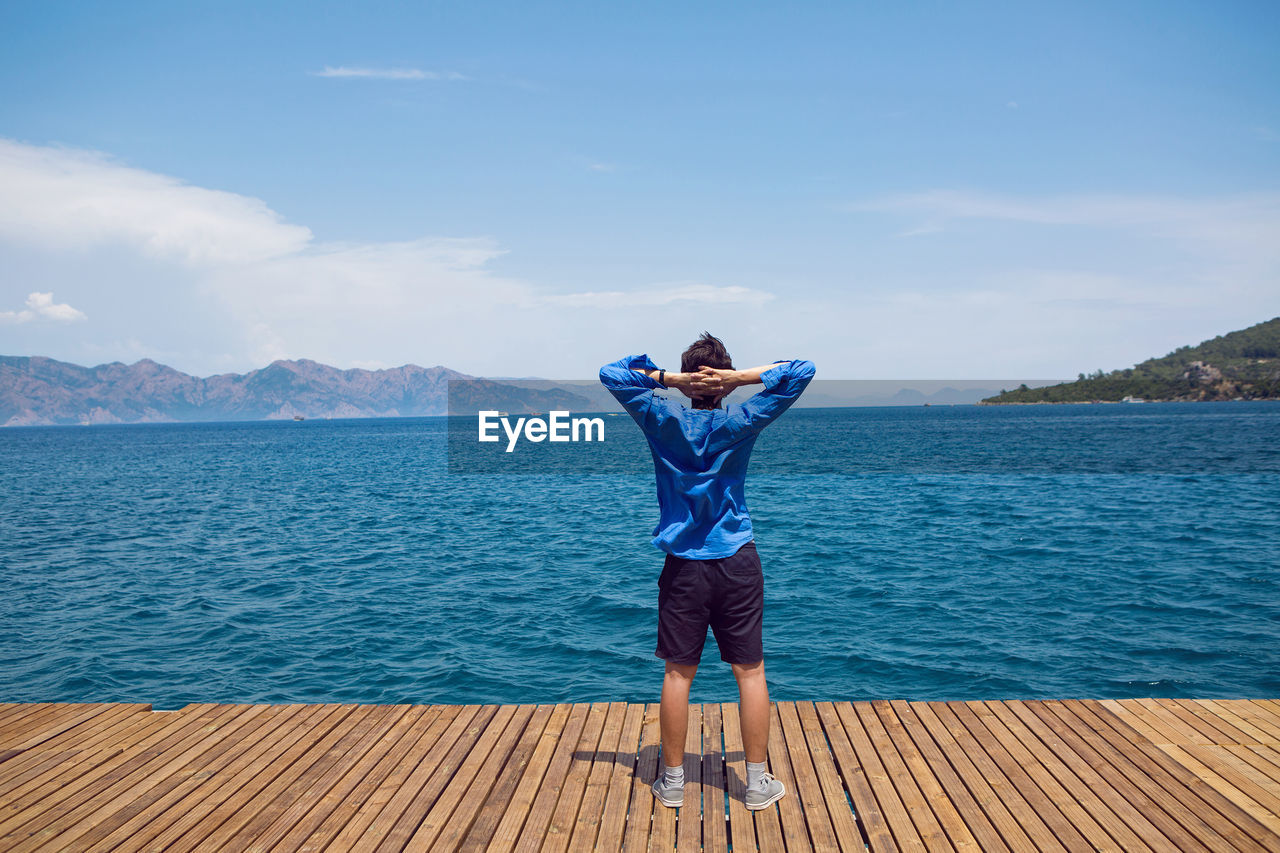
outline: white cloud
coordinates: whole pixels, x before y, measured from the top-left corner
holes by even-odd
[[[362,67],[334,66],[326,66],[323,70],[311,73],[315,76],[330,78],[343,78],[401,80],[460,81],[470,79],[461,73],[450,71],[446,72],[430,71],[415,68],[403,69],[381,69]]]
[[[254,263],[300,251],[312,238],[308,228],[287,224],[260,199],[188,185],[174,178],[126,166],[100,153],[57,147],[36,147],[0,138],[0,236],[59,250],[83,250],[106,245],[126,245],[147,257],[193,265]]]
[[[71,322],[88,319],[84,313],[66,303],[54,303],[52,292],[33,292],[27,297],[24,310],[0,312],[0,323],[24,323],[39,319],[43,319],[59,322]]]
[[[62,148],[43,148],[0,140],[0,260],[6,247],[30,254],[34,245],[47,254],[41,267],[49,276],[69,250],[84,254],[92,279],[64,277],[67,286],[109,289],[114,322],[95,315],[95,337],[82,337],[73,345],[79,353],[139,335],[170,352],[185,345],[207,348],[172,360],[175,366],[198,373],[255,367],[279,357],[307,357],[333,364],[445,363],[470,372],[511,372],[509,356],[571,337],[586,347],[594,340],[609,343],[639,315],[613,310],[627,306],[655,317],[667,306],[709,307],[721,311],[758,306],[773,297],[757,289],[685,283],[587,293],[555,291],[492,270],[505,251],[492,237],[430,237],[398,242],[318,242],[308,228],[285,222],[261,200],[187,185],[176,179],[121,164],[99,154]],[[28,315],[69,318],[75,309],[54,305],[50,299],[42,305],[0,315],[7,323],[24,322]],[[163,310],[146,287],[163,288]],[[558,351],[556,364],[573,363],[573,356]],[[526,372],[558,368],[526,366]]]
[[[943,230],[941,223],[951,220],[977,220],[1004,221],[1051,226],[1081,226],[1117,230],[1130,230],[1160,237],[1190,240],[1231,252],[1244,252],[1280,259],[1280,193],[1254,193],[1220,197],[1194,198],[1168,196],[1092,194],[1031,197],[960,191],[939,190],[921,193],[899,195],[851,204],[848,209],[858,212],[896,213],[921,219],[925,224],[907,233]]]
[[[544,296],[543,301],[551,304],[569,307],[618,308],[645,306],[664,306],[682,303],[707,305],[722,304],[736,304],[759,305],[774,298],[772,294],[763,291],[737,286],[715,286],[697,283],[677,283],[627,292],[621,291],[586,292]]]

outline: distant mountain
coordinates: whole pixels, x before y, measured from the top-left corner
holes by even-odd
[[[0,426],[272,419],[418,416],[447,414],[449,380],[470,380],[456,387],[455,411],[462,413],[488,408],[517,412],[582,409],[586,399],[562,389],[529,389],[474,377],[440,366],[425,368],[413,365],[383,370],[343,370],[309,360],[280,360],[245,374],[224,374],[201,379],[147,359],[128,365],[118,362],[88,368],[43,357],[0,356]]]
[[[1280,316],[1271,320],[1203,342],[1196,347],[1184,346],[1161,358],[1153,358],[1126,369],[1079,376],[1077,381],[1037,388],[1022,387],[987,398],[984,403],[1003,404],[1057,402],[1119,402],[1127,398],[1150,401],[1210,401],[1262,399],[1280,399]]]

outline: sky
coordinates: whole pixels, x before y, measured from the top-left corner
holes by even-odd
[[[477,375],[582,378],[624,354],[647,352],[665,367],[704,329],[722,336],[739,366],[804,356],[828,379],[1055,378],[1120,367],[1280,315],[1280,3],[1269,2],[610,3],[35,2],[8,0],[0,7],[0,355],[44,355],[85,365],[150,358],[197,375],[247,371],[279,358],[308,358],[345,368],[440,364]]]

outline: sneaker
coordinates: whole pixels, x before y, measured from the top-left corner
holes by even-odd
[[[744,799],[747,810],[758,810],[766,808],[781,799],[785,794],[785,789],[782,783],[766,771],[757,785],[747,788]]]
[[[653,784],[652,788],[655,798],[664,805],[673,808],[678,808],[683,805],[684,793],[684,785],[667,785],[665,774],[661,773]]]

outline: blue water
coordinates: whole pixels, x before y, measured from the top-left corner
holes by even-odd
[[[445,419],[363,420],[0,430],[0,701],[139,701],[172,708],[188,702],[460,702],[653,701],[663,666],[653,653],[660,554],[647,543],[656,512],[648,457],[629,419],[611,418],[606,444],[620,463],[595,474],[572,468],[531,476],[450,474]],[[765,434],[758,445],[747,491],[766,575],[765,659],[774,698],[1280,697],[1280,403],[794,410]],[[733,681],[709,637],[693,700],[733,699]]]

